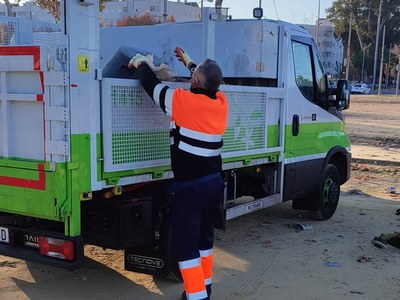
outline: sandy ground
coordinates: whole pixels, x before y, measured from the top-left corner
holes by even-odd
[[[370,244],[370,240],[381,233],[400,231],[400,217],[394,213],[400,206],[400,194],[392,194],[387,191],[391,185],[400,189],[400,116],[400,98],[388,97],[378,99],[374,96],[354,96],[352,100],[351,108],[346,112],[348,128],[353,144],[352,179],[342,187],[342,196],[336,213],[329,221],[319,222],[310,219],[307,212],[291,210],[291,203],[285,203],[230,221],[226,233],[217,232],[213,299],[243,299],[248,300],[285,299],[400,299],[400,249],[389,247],[385,250],[376,248]],[[123,257],[121,251],[104,250],[88,245],[85,250],[87,257],[83,269],[71,272],[7,257],[0,256],[0,299],[122,299],[151,300],[156,299],[177,300],[182,290],[181,284],[123,270]],[[289,225],[295,223],[311,225],[311,229],[303,231]]]

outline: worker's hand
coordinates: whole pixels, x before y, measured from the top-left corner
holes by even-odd
[[[145,63],[149,65],[152,64],[151,57],[149,56],[145,56],[138,53],[129,61],[128,68],[132,69],[134,68],[138,68],[138,67],[141,63]]]
[[[178,47],[176,47],[174,51],[176,56],[177,58],[178,56],[178,60],[182,62],[185,66],[185,67],[189,67],[190,64],[194,62],[193,61],[190,57],[182,48]]]

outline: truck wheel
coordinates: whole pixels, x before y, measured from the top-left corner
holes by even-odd
[[[163,242],[164,252],[164,261],[166,265],[165,268],[166,271],[165,276],[172,281],[181,282],[183,281],[181,273],[179,267],[178,263],[174,257],[172,250],[173,249],[172,245],[171,232],[169,224],[164,229],[166,233],[165,238]]]
[[[166,268],[166,277],[170,280],[178,282],[182,282],[183,281],[181,273],[179,267],[178,262],[172,258],[172,253],[169,252],[171,251],[167,251],[165,256]],[[167,249],[171,249],[171,244],[167,242]]]
[[[315,195],[316,199],[315,200],[318,204],[318,209],[314,211],[310,211],[312,217],[317,220],[326,220],[332,217],[336,210],[338,203],[340,195],[340,176],[338,171],[335,165],[328,164],[325,169],[321,177],[321,181],[318,193]]]
[[[183,282],[183,280],[177,263],[174,264],[176,265],[168,265],[167,270],[166,278],[167,278],[172,281],[179,282]]]

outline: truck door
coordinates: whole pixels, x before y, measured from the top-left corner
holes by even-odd
[[[14,213],[48,219],[58,219],[66,192],[64,166],[68,153],[67,130],[68,110],[65,105],[65,71],[48,70],[46,63],[55,56],[55,47],[27,46],[0,46],[0,53],[0,211]]]
[[[301,37],[293,36],[291,42],[291,51],[293,59],[289,59],[289,73],[288,78],[289,84],[287,118],[288,131],[286,144],[288,148],[285,152],[292,154],[288,161],[290,167],[296,166],[295,177],[293,185],[293,193],[296,194],[314,189],[318,184],[321,170],[326,153],[330,147],[330,136],[332,117],[327,110],[328,97],[327,92],[326,81],[323,69],[313,42],[310,37]]]

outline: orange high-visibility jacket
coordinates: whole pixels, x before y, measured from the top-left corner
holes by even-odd
[[[214,99],[202,93],[196,93],[182,89],[172,89],[161,83],[155,87],[153,99],[164,111],[167,115],[171,116],[171,159],[172,167],[175,177],[184,179],[193,178],[221,171],[221,149],[223,145],[223,141],[222,137],[226,130],[228,119],[228,103],[227,99],[223,93],[219,91],[216,94]],[[165,89],[165,97],[160,97],[161,93]]]
[[[182,179],[190,179],[221,171],[222,164],[221,155],[221,149],[223,145],[223,141],[222,137],[227,128],[229,103],[225,95],[220,90],[216,93],[211,93],[199,88],[189,91],[180,88],[173,89],[162,83],[157,79],[151,69],[146,65],[140,65],[139,70],[140,78],[142,85],[155,102],[167,115],[171,116],[171,163],[175,178]]]

